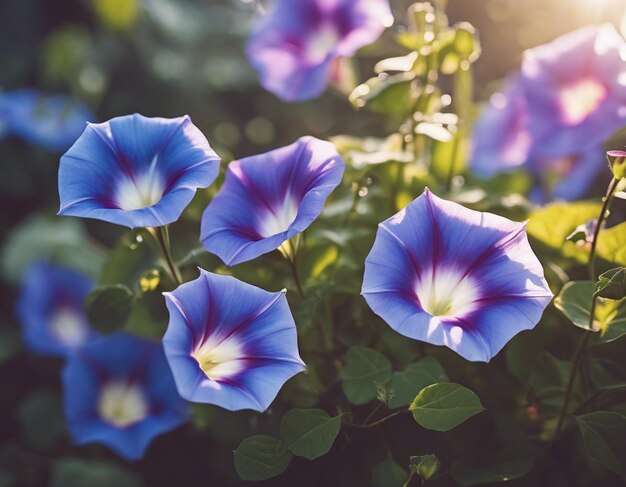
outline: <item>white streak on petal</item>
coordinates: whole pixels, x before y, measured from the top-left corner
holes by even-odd
[[[147,172],[133,179],[126,177],[119,182],[116,189],[116,201],[119,207],[124,210],[136,210],[146,208],[154,205],[160,200],[163,195],[165,187],[163,179],[156,168],[158,160],[158,154],[155,155]]]
[[[271,211],[268,210],[259,223],[259,233],[265,238],[281,233],[287,230],[296,218],[298,213],[298,205],[293,197],[288,192],[283,202],[277,210]]]

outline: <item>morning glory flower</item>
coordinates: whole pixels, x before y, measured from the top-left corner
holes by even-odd
[[[166,354],[180,395],[190,401],[214,404],[229,410],[251,409],[262,412],[267,409],[285,382],[305,368],[298,352],[296,327],[283,292],[271,293],[231,277],[209,273],[201,269],[199,278],[180,286],[170,293],[164,293],[170,316],[169,324],[163,339]]]
[[[137,114],[114,118],[101,124],[89,124],[79,139],[61,158],[59,173],[60,215],[65,215],[99,219],[133,228],[162,226],[176,221],[193,197],[197,189],[209,186],[218,175],[220,160],[204,136],[188,116],[170,119],[145,117]]]
[[[524,90],[532,122],[529,126],[535,144],[542,147],[542,152],[545,156],[560,157],[574,152],[582,146],[597,145],[626,124],[626,43],[619,33],[609,24],[585,27],[561,37],[550,43],[530,50],[525,53],[520,80]]]
[[[479,176],[490,177],[498,173],[524,168],[534,177],[535,185],[529,197],[538,204],[552,200],[574,200],[584,195],[592,184],[597,174],[605,168],[603,161],[603,152],[598,146],[585,144],[572,145],[568,150],[559,156],[550,155],[544,151],[546,145],[535,142],[531,134],[531,128],[536,122],[533,113],[529,111],[525,94],[517,76],[506,81],[503,91],[494,94],[476,122],[474,128],[470,165]]]
[[[201,228],[201,240],[207,250],[217,255],[229,266],[252,259],[276,249],[284,242],[306,229],[320,214],[327,197],[341,181],[345,166],[333,144],[311,137],[302,137],[293,144],[266,153],[234,161],[229,164],[224,185],[204,212]]]
[[[439,198],[426,190],[423,194],[398,213],[380,224],[374,245],[366,260],[362,293],[372,310],[397,331],[405,336],[438,345],[445,345],[470,361],[490,361],[517,332],[535,327],[552,297],[539,262],[528,243],[525,223],[518,223],[493,214],[478,212]]]
[[[68,97],[56,95],[52,96],[46,96],[35,90],[29,89],[21,89],[16,91],[6,92],[0,92],[0,135],[13,135],[24,140],[53,151],[60,152],[69,148],[85,129],[87,122],[95,119],[93,112],[83,104]]]
[[[94,285],[91,279],[73,270],[43,262],[39,262],[31,266],[25,274],[17,302],[16,313],[21,323],[23,340],[27,347],[36,353],[44,355],[63,356],[97,336],[90,328],[88,320],[83,308],[83,301]]]
[[[277,0],[268,14],[262,18],[250,38],[246,50],[247,56],[259,74],[261,85],[285,101],[299,101],[315,98],[323,92],[331,72],[332,62],[339,57],[352,56],[358,49],[374,42],[393,21],[388,0]]]
[[[187,418],[187,404],[178,394],[161,344],[120,333],[116,333],[90,342],[81,349],[70,355],[62,373],[66,419],[75,444],[97,443],[106,445],[128,460],[140,459],[153,439],[185,422]]]

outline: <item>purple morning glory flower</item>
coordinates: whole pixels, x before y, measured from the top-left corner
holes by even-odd
[[[299,101],[315,98],[323,92],[330,74],[332,62],[338,57],[351,56],[360,48],[377,40],[385,29],[393,23],[388,0],[277,0],[271,10],[259,23],[250,38],[246,50],[247,56],[259,74],[261,85],[285,101]]]
[[[69,356],[62,373],[65,408],[68,426],[76,444],[100,443],[106,445],[128,460],[140,459],[152,440],[156,437],[182,424],[187,418],[187,404],[178,394],[161,344],[121,333],[117,333],[95,340]]]
[[[214,404],[229,410],[251,409],[262,412],[267,409],[285,382],[305,368],[298,352],[296,327],[283,292],[271,293],[231,277],[209,273],[201,269],[200,277],[179,287],[171,293],[164,293],[170,316],[169,325],[163,339],[165,350],[180,395],[191,401]]]
[[[291,145],[262,154],[231,162],[228,168],[224,185],[204,212],[201,228],[201,240],[207,250],[217,255],[229,266],[252,259],[276,249],[284,242],[306,229],[321,213],[326,198],[341,181],[345,166],[333,144],[311,137],[303,137]]]
[[[547,155],[544,151],[545,146],[534,142],[530,129],[536,122],[534,113],[529,111],[524,92],[519,82],[519,77],[514,77],[506,82],[503,92],[494,94],[478,119],[474,128],[470,165],[479,176],[490,177],[498,173],[509,171],[519,168],[527,168],[534,177],[536,184],[530,195],[531,199],[539,203],[556,199],[573,200],[584,195],[593,182],[596,175],[605,168],[601,149],[597,146],[584,144],[573,145],[568,151],[558,157]]]
[[[88,320],[83,308],[83,301],[94,285],[92,280],[82,274],[70,269],[41,262],[31,266],[25,274],[17,302],[16,311],[22,326],[22,336],[27,347],[36,353],[44,355],[56,355],[61,356],[93,339],[97,334],[90,329]]]
[[[402,335],[437,345],[445,345],[470,361],[488,361],[499,352],[510,339],[520,331],[533,328],[539,320],[552,295],[544,278],[542,267],[528,243],[524,223],[518,223],[496,215],[467,209],[460,205],[440,199],[426,190],[423,194],[398,213],[380,224],[374,245],[366,261],[362,293],[372,310]]]
[[[213,182],[219,171],[219,157],[213,150],[204,136],[188,116],[170,119],[145,117],[138,114],[114,118],[102,124],[89,124],[79,139],[61,158],[59,173],[60,215],[78,216],[103,220],[132,228],[162,226],[176,221],[194,196],[197,188],[205,188]]]
[[[626,43],[619,33],[609,24],[585,27],[561,37],[550,43],[527,51],[523,62],[520,80],[532,120],[529,127],[535,143],[545,156],[558,157],[577,152],[584,146],[597,145],[626,124]]]
[[[528,127],[528,116],[525,99],[516,78],[511,78],[505,84],[503,92],[495,93],[491,98],[489,103],[475,123],[470,164],[478,175],[488,177],[500,172],[516,169],[527,162],[532,144],[532,140]]]
[[[95,119],[95,115],[89,108],[75,100],[64,96],[46,96],[32,89],[22,89],[16,91],[0,93],[0,133],[19,137],[27,141],[53,151],[60,152],[69,148],[84,130],[87,122]]]

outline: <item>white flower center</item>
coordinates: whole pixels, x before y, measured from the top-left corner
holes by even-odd
[[[593,79],[587,78],[572,84],[567,85],[560,90],[560,102],[563,120],[566,123],[570,125],[577,125],[586,119],[590,114],[594,112],[607,96],[607,90],[604,85]]]
[[[298,205],[293,197],[289,194],[287,194],[282,204],[276,212],[268,211],[261,219],[259,227],[259,233],[265,238],[281,233],[287,230],[296,218],[298,213]]]
[[[148,404],[141,388],[125,381],[113,381],[104,385],[100,393],[98,404],[98,413],[103,420],[119,428],[124,428],[141,421],[148,416]]]
[[[192,355],[207,377],[212,380],[218,381],[221,379],[232,377],[245,368],[243,348],[238,340],[232,336],[221,341],[209,339],[194,351]]]
[[[155,155],[147,172],[133,179],[126,177],[120,181],[116,189],[116,201],[119,207],[124,210],[136,210],[146,208],[152,206],[158,202],[163,195],[165,187],[163,179],[156,168],[158,160],[158,154]]]
[[[320,63],[324,61],[330,52],[334,50],[341,38],[341,37],[336,27],[330,24],[323,24],[316,30],[308,40],[306,47],[305,59],[313,63]]]
[[[61,343],[70,347],[74,347],[83,344],[87,337],[88,331],[85,322],[84,315],[71,307],[64,306],[57,309],[52,316],[49,325],[51,333],[58,338]]]
[[[416,286],[416,295],[424,311],[435,317],[460,317],[474,310],[476,300],[479,296],[477,288],[473,280],[469,276],[462,277],[462,274],[457,271],[438,269],[434,273],[430,271],[423,274]]]

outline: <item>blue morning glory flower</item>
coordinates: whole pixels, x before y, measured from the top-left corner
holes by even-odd
[[[90,329],[88,320],[83,308],[83,301],[94,285],[91,279],[73,270],[43,262],[32,265],[26,272],[17,302],[16,311],[22,326],[22,336],[27,347],[36,353],[44,355],[56,355],[61,356],[93,339],[97,334]]]
[[[262,154],[231,162],[228,168],[224,185],[204,212],[201,228],[201,240],[207,250],[217,255],[229,266],[250,260],[276,249],[284,242],[306,229],[320,214],[327,197],[341,181],[345,166],[333,144],[311,137],[303,137],[291,145]]]
[[[196,189],[208,187],[218,175],[220,159],[198,128],[193,124],[188,116],[170,119],[145,117],[138,114],[114,118],[102,124],[89,124],[79,139],[61,158],[59,173],[60,215],[76,216],[99,219],[133,228],[162,226],[176,221],[194,196]]]
[[[80,445],[92,443],[105,444],[127,460],[140,459],[154,438],[177,427],[187,420],[188,405],[178,394],[161,344],[120,333],[116,333],[90,342],[81,349],[70,355],[62,373],[65,408],[67,423],[75,443]]]
[[[21,89],[16,91],[0,93],[0,135],[13,135],[34,144],[56,152],[62,152],[71,146],[84,130],[87,122],[95,120],[95,116],[89,108],[75,100],[62,96],[46,96],[34,90],[28,89]]]
[[[544,156],[559,157],[581,150],[582,146],[598,145],[626,124],[626,42],[611,24],[584,27],[561,37],[550,43],[527,51],[523,62],[520,80],[532,120],[529,126],[535,145],[540,146]]]
[[[535,327],[552,297],[539,262],[528,243],[525,223],[518,223],[493,214],[474,211],[436,197],[426,189],[423,194],[398,213],[380,224],[374,245],[366,260],[362,293],[370,307],[394,329],[405,336],[438,345],[445,345],[470,361],[490,361],[517,332]]]
[[[268,14],[262,18],[250,38],[246,50],[248,58],[257,71],[264,87],[285,101],[299,101],[315,98],[323,92],[331,71],[332,62],[339,57],[352,56],[359,48],[372,43],[379,38],[385,28],[390,26],[393,22],[388,0],[277,0]]]
[[[535,143],[530,128],[536,123],[535,114],[529,110],[525,94],[519,81],[519,77],[514,77],[507,81],[502,92],[494,94],[476,122],[473,135],[470,165],[479,176],[490,177],[498,173],[521,168],[527,169],[534,179],[536,184],[530,195],[532,200],[539,203],[552,200],[574,200],[584,195],[592,184],[598,173],[604,169],[603,152],[598,146],[579,143],[570,147],[561,156],[549,156],[550,150],[545,153],[545,144]]]
[[[229,410],[251,409],[262,412],[267,409],[285,382],[305,368],[298,352],[296,327],[283,292],[271,293],[231,277],[209,273],[201,269],[199,278],[180,286],[171,293],[164,293],[170,316],[169,324],[163,339],[165,351],[180,395],[190,401],[214,404]]]

